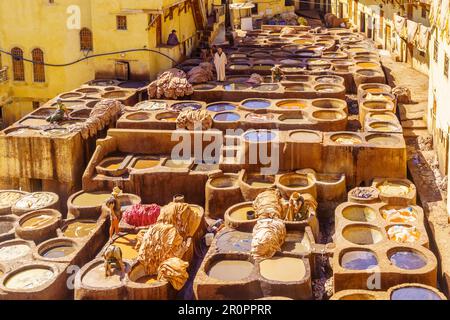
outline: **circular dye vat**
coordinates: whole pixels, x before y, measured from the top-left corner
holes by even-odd
[[[246,141],[253,142],[266,142],[271,141],[275,139],[276,135],[274,132],[257,130],[258,131],[254,131],[248,132],[244,134],[244,138]]]
[[[309,85],[303,84],[286,84],[285,86],[284,84],[285,91],[291,91],[300,92],[307,91],[311,90],[311,87]]]
[[[276,103],[276,106],[280,108],[287,109],[303,109],[307,108],[307,104],[306,101],[298,100],[284,100]]]
[[[23,192],[17,191],[11,190],[13,191],[1,191],[0,194],[0,208],[6,208],[10,207],[26,194]]]
[[[355,250],[353,251],[345,252],[341,258],[341,266],[346,269],[353,270],[365,270],[370,269],[378,265],[378,261],[374,253],[369,251],[361,250]]]
[[[41,214],[42,215],[37,215],[30,218],[26,220],[21,223],[21,227],[25,228],[26,229],[35,229],[42,228],[51,224],[56,220],[57,220],[57,217],[53,215]]]
[[[72,245],[66,244],[62,244],[57,246],[51,247],[42,252],[41,255],[42,256],[46,258],[52,259],[56,259],[63,258],[72,254],[76,251],[76,248]]]
[[[106,169],[111,171],[118,170],[124,160],[124,158],[120,157],[110,157],[112,158],[107,158],[102,161],[99,165],[99,167]]]
[[[110,198],[111,194],[108,192],[109,193],[104,192],[84,192],[77,196],[73,199],[73,203],[75,206],[86,207],[100,206],[104,203]]]
[[[370,123],[369,126],[370,128],[376,130],[376,131],[385,132],[399,131],[399,126],[398,128],[395,124],[388,122],[372,122],[374,123]]]
[[[134,249],[137,242],[137,234],[127,234],[125,235],[120,237],[113,241],[112,245],[114,245],[118,247],[122,250],[122,255],[123,259],[132,260],[136,258],[138,254],[138,249]]]
[[[224,85],[224,90],[227,91],[239,91],[249,89],[251,86],[249,84],[241,83],[232,83]]]
[[[395,206],[386,206],[379,209],[384,219],[389,223],[413,223],[417,221],[418,215],[415,209],[409,206],[405,207]]]
[[[352,221],[365,222],[370,222],[376,220],[376,211],[370,207],[361,205],[350,205],[342,210],[342,215],[347,219]]]
[[[216,114],[213,119],[214,121],[221,122],[234,122],[239,120],[240,119],[240,115],[236,113],[232,112],[224,112],[222,113]]]
[[[2,247],[0,247],[0,261],[4,261],[5,262],[15,260],[21,258],[25,256],[31,252],[31,248],[28,245],[24,244],[9,244],[11,245],[6,245]]]
[[[330,99],[324,98],[326,99],[317,99],[312,101],[312,105],[317,108],[334,109],[343,109],[347,106],[346,102],[341,100],[335,99]]]
[[[14,220],[8,221],[1,221],[0,219],[0,234],[7,233],[11,231],[14,227]]]
[[[343,82],[343,79],[339,77],[327,76],[323,76],[319,77],[316,77],[315,80],[317,83],[324,84],[339,84]]]
[[[14,207],[20,210],[37,210],[45,207],[50,205],[55,201],[56,195],[52,193],[44,192],[36,192],[31,194],[30,194],[23,197],[14,204]]]
[[[348,241],[355,244],[362,245],[370,245],[378,243],[383,240],[383,235],[379,229],[372,226],[350,225],[345,227],[342,232],[342,236]]]
[[[158,114],[156,117],[157,120],[167,122],[176,122],[176,121],[178,117],[178,113],[176,112],[165,112]]]
[[[62,99],[68,99],[79,98],[83,96],[83,94],[78,92],[68,92],[70,93],[65,93],[60,95],[59,98]]]
[[[235,186],[237,182],[237,180],[235,177],[229,176],[225,176],[221,177],[215,178],[210,181],[210,185],[216,188],[229,188]]]
[[[20,290],[32,289],[43,285],[50,282],[54,275],[53,271],[47,268],[43,267],[33,267],[28,269],[24,269],[15,273],[11,276],[7,278],[5,282],[5,286],[7,289]]]
[[[212,104],[207,107],[207,110],[212,112],[216,112],[231,111],[236,109],[236,106],[232,104],[228,103],[214,103],[216,104]]]
[[[306,175],[293,173],[289,173],[284,175],[279,178],[279,183],[284,186],[290,188],[302,188],[306,187],[310,184]]]
[[[397,119],[395,115],[391,113],[372,113],[374,114],[370,114],[370,118],[381,121],[393,121]]]
[[[409,287],[405,287],[397,289],[394,290],[391,295],[391,300],[442,300],[440,296],[436,293],[429,289],[420,287],[411,286]]]
[[[360,137],[356,135],[347,133],[344,133],[340,134],[336,134],[331,136],[331,140],[336,143],[346,145],[353,145],[361,143],[362,141]]]
[[[414,270],[422,268],[427,265],[426,258],[421,254],[416,252],[408,251],[397,251],[390,256],[389,259],[395,266],[401,269],[410,270]]]
[[[250,65],[248,64],[231,64],[229,67],[230,70],[246,70],[250,69]]]
[[[254,266],[251,262],[242,260],[221,260],[212,264],[207,274],[209,277],[224,281],[238,281],[249,277],[254,269]]]
[[[321,142],[322,139],[321,138],[319,134],[313,132],[305,131],[295,131],[290,134],[290,139],[291,139],[297,142]]]
[[[226,232],[218,236],[216,244],[219,252],[250,252],[251,250],[252,234],[247,232],[242,232],[233,230],[233,231]]]
[[[343,89],[339,86],[330,84],[319,84],[314,87],[315,91],[324,93],[329,92],[338,92],[342,90]]]
[[[390,135],[377,134],[373,134],[373,135],[366,136],[366,138],[367,142],[372,143],[376,145],[394,145],[402,143],[400,142],[402,141],[398,138],[394,136]]]
[[[316,111],[312,113],[312,116],[317,119],[324,120],[339,120],[344,118],[344,115],[341,113],[337,111],[331,111],[319,110],[321,111]]]
[[[279,86],[275,84],[263,84],[253,87],[253,90],[264,91],[274,91],[278,90]]]
[[[261,64],[257,64],[259,65],[253,65],[253,70],[260,71],[268,71],[272,69],[273,67],[273,65]]]
[[[194,86],[194,90],[205,91],[214,89],[217,86],[213,84],[199,84]]]
[[[387,229],[387,233],[389,240],[395,241],[399,243],[414,243],[418,241],[420,237],[420,233],[417,229],[417,228],[413,226],[397,225],[393,225],[395,226],[392,226]]]
[[[356,71],[356,73],[365,76],[373,77],[376,76],[382,76],[382,73],[379,72],[374,70],[375,69],[360,69]]]
[[[234,210],[230,213],[230,218],[234,220],[241,221],[248,221],[248,218],[247,213],[253,211],[254,211],[254,209],[252,205],[247,205],[238,208]]]
[[[409,186],[398,182],[395,182],[386,180],[382,183],[378,185],[377,184],[377,188],[382,194],[392,196],[406,196],[411,190]]]
[[[265,109],[271,106],[271,102],[267,100],[257,99],[248,99],[242,103],[243,106],[249,109]]]
[[[178,169],[183,168],[188,168],[191,164],[191,162],[189,161],[179,160],[167,159],[163,165],[165,167],[173,168]]]
[[[268,280],[286,282],[301,281],[305,277],[306,273],[306,268],[303,260],[297,258],[287,257],[273,257],[273,258],[264,260],[260,262],[260,270],[261,276]]]
[[[250,113],[246,116],[246,120],[248,121],[255,122],[269,122],[273,120],[274,119],[274,115],[270,113],[264,114]]]
[[[360,62],[356,63],[356,66],[361,68],[368,69],[375,69],[380,67],[380,65],[376,63],[372,62]]]
[[[192,110],[197,110],[201,108],[202,106],[201,104],[194,102],[180,102],[182,103],[177,103],[171,106],[171,109],[178,111],[182,111],[187,109]]]
[[[150,117],[148,113],[142,112],[138,112],[126,116],[127,121],[128,120],[135,121],[141,121],[148,120]]]
[[[105,270],[103,261],[96,263],[94,267],[89,270],[82,278],[83,284],[87,286],[96,288],[97,287],[115,287],[121,285],[121,277],[119,273],[115,270],[114,274],[108,277],[105,277]]]
[[[361,293],[359,294],[352,294],[341,297],[339,300],[376,300],[376,297],[372,295],[367,294],[363,294]]]
[[[63,235],[68,238],[81,238],[89,236],[94,232],[97,225],[95,221],[75,221],[70,223],[66,226],[66,227],[63,232]]]

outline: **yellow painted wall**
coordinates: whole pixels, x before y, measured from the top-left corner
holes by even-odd
[[[93,33],[93,43],[94,51],[88,54],[101,54],[132,49],[151,49],[164,53],[178,61],[183,58],[182,53],[189,55],[197,44],[197,33],[191,6],[187,12],[174,10],[173,18],[162,19],[162,40],[165,44],[172,29],[176,29],[181,44],[174,47],[156,46],[156,36],[155,27],[148,29],[149,14],[168,10],[174,4],[178,4],[179,0],[60,0],[51,5],[47,1],[13,0],[15,1],[0,1],[0,48],[9,52],[15,45],[24,51],[24,58],[31,59],[31,51],[37,47],[43,49],[45,62],[59,64],[75,61],[85,56],[85,52],[80,52],[79,29],[67,29],[67,21],[70,15],[67,11],[68,7],[74,5],[80,8],[81,28],[88,27]],[[32,101],[44,102],[63,92],[71,90],[94,78],[115,78],[115,64],[117,60],[130,62],[131,79],[142,80],[153,80],[160,71],[173,66],[173,62],[160,54],[143,51],[138,51],[92,58],[68,67],[45,67],[46,83],[33,83],[32,63],[25,62],[25,82],[12,81],[12,60],[10,56],[2,55],[3,66],[9,67],[8,75],[10,80],[0,84],[0,98],[10,97],[14,102],[2,108],[4,125],[10,124],[32,110]],[[116,15],[127,15],[127,30],[116,30]]]

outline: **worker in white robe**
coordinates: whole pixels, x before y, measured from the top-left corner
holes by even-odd
[[[225,72],[225,68],[227,64],[227,59],[226,55],[223,51],[222,48],[219,47],[216,52],[214,56],[214,64],[216,69],[217,77],[217,81],[221,81],[219,82],[225,81],[226,76]]]

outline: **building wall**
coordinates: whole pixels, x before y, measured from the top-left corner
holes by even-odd
[[[339,17],[348,18],[361,32],[362,18],[361,13],[364,13],[365,25],[365,34],[378,43],[380,47],[392,51],[392,47],[389,38],[396,42],[399,49],[394,52],[398,57],[398,61],[407,62],[415,69],[423,73],[428,73],[430,56],[429,58],[429,53],[421,54],[412,44],[408,47],[412,50],[412,54],[408,62],[407,53],[407,43],[394,33],[394,15],[398,13],[401,15],[406,15],[408,10],[402,8],[396,3],[388,2],[384,3],[379,0],[362,0],[358,1],[350,0],[332,0],[332,12]],[[429,14],[429,7],[425,5],[426,11],[426,17],[422,17],[422,6],[419,5],[411,7],[412,16],[411,20],[429,27],[428,12]],[[386,34],[389,33],[390,28],[390,37]],[[355,15],[355,8],[358,9]],[[343,16],[339,15],[343,11]],[[342,6],[343,10],[339,7]]]
[[[3,126],[7,126],[32,110],[33,101],[44,102],[63,92],[71,90],[94,78],[116,78],[116,61],[128,62],[130,67],[130,80],[153,80],[160,71],[174,66],[174,62],[158,52],[165,54],[177,62],[192,52],[199,41],[191,5],[185,7],[183,2],[169,17],[170,7],[181,2],[176,0],[57,0],[52,5],[45,0],[33,1],[23,0],[0,1],[0,48],[8,52],[14,47],[20,47],[24,52],[24,58],[31,59],[31,51],[38,47],[43,50],[45,63],[62,64],[78,60],[86,56],[136,49],[150,49],[157,52],[139,51],[119,53],[96,57],[65,67],[45,67],[46,83],[37,83],[33,82],[32,63],[25,62],[25,81],[12,81],[12,57],[2,53],[2,65],[8,68],[8,81],[0,83],[0,101],[9,101],[2,109]],[[78,6],[80,13],[81,28],[89,28],[93,35],[93,52],[84,52],[80,50],[79,29],[67,28],[67,22],[71,15],[67,11],[70,6]],[[156,44],[156,29],[155,25],[149,29],[150,14],[156,14],[164,11],[161,21],[162,44]],[[170,47],[165,45],[172,28],[176,30],[181,45]],[[127,30],[117,30],[116,15],[125,15],[127,19]]]

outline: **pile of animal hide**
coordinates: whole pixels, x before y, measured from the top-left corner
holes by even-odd
[[[189,263],[186,262],[176,257],[174,257],[165,261],[159,266],[158,270],[157,281],[168,281],[173,286],[175,290],[181,290],[187,280],[189,276],[187,270]]]
[[[212,127],[213,121],[211,116],[207,110],[198,110],[186,109],[181,111],[176,120],[178,130],[179,129],[183,129],[192,130],[196,129],[207,130]]]
[[[264,78],[259,74],[255,73],[254,72],[246,82],[247,83],[251,85],[258,85],[264,82]]]
[[[262,219],[258,220],[253,230],[251,248],[251,253],[253,257],[258,258],[271,258],[278,251],[280,251],[286,237],[286,229],[284,224],[282,220],[276,219]]]
[[[335,15],[331,13],[327,13],[324,17],[325,22],[325,26],[329,28],[333,28],[346,27],[346,23],[344,19],[343,18],[339,18]]]
[[[193,68],[187,73],[188,81],[193,84],[204,83],[213,79],[214,78],[213,73],[213,67],[211,63],[207,62],[202,62],[197,66]]]
[[[171,258],[182,258],[185,252],[187,251],[189,242],[185,241],[173,224],[157,223],[150,227],[144,236],[139,250],[137,259],[143,266],[147,275],[153,275],[157,274],[159,268],[164,261]]]
[[[172,202],[162,208],[159,216],[157,222],[162,223],[174,225],[181,236],[185,239],[193,236],[195,232],[199,225],[201,217],[193,210],[188,204],[180,202]]]
[[[93,108],[88,119],[85,122],[73,124],[68,127],[68,132],[74,132],[79,131],[84,139],[95,136],[97,132],[103,129],[110,124],[114,122],[118,119],[121,114],[124,107],[122,103],[119,101],[111,99],[105,99],[97,103]]]
[[[145,233],[141,241],[137,260],[144,267],[146,274],[151,275],[157,274],[158,280],[168,280],[176,290],[181,289],[184,285],[188,278],[187,269],[189,264],[181,259],[190,246],[194,235],[200,223],[201,218],[188,204],[180,202],[172,202],[162,208],[156,224],[152,225]]]
[[[409,88],[402,86],[396,86],[392,91],[392,93],[396,96],[398,104],[399,103],[411,103],[411,92]]]
[[[150,99],[157,98],[178,99],[176,98],[192,95],[193,93],[193,88],[187,79],[185,72],[184,71],[174,68],[168,70],[164,72],[158,76],[157,80],[153,81],[148,87],[148,94]]]
[[[281,30],[280,35],[280,36],[291,35],[293,35],[297,33],[296,29],[295,29],[291,27],[285,27]]]
[[[270,189],[261,193],[257,196],[253,202],[253,208],[255,212],[255,217],[259,219],[272,218],[270,219],[278,218],[282,218],[284,215],[284,207],[283,200],[280,193],[279,189]]]
[[[147,226],[155,224],[160,213],[160,208],[157,204],[144,205],[140,204],[136,204],[124,211],[123,217],[124,221],[130,225],[138,227]]]

